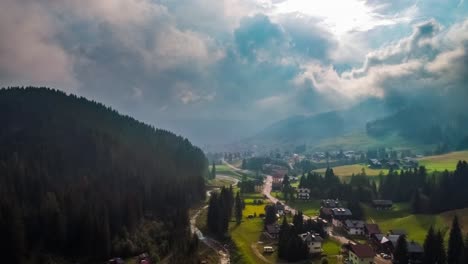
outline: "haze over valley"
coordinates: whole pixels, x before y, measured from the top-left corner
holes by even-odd
[[[460,264],[468,262],[468,75],[468,3],[463,0],[338,0],[316,1],[284,0],[4,0],[0,1],[0,235],[1,263],[40,264],[105,263],[109,264],[196,263],[245,263]]]

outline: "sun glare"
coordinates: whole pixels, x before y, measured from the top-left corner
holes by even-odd
[[[356,0],[311,0],[307,1],[301,0],[286,0],[275,5],[275,14],[293,13],[297,12],[303,14],[321,18],[323,19],[322,23],[337,35],[340,35],[353,30],[364,31],[379,25],[389,24],[393,23],[392,21],[381,17],[373,11],[370,7],[366,5],[364,1]]]

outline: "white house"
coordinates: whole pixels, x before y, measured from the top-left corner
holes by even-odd
[[[297,191],[297,198],[303,200],[309,200],[310,196],[310,189],[308,188],[298,188]]]
[[[310,254],[320,254],[322,251],[322,244],[323,240],[320,235],[308,232],[306,233],[300,234],[299,236],[304,242],[307,246]]]
[[[365,233],[365,222],[360,220],[345,220],[344,223],[344,227],[348,234],[351,235],[364,235]]]

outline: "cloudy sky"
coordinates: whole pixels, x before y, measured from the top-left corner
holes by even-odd
[[[297,114],[311,114],[327,110],[346,107],[371,97],[383,98],[396,94],[417,94],[422,91],[444,95],[447,91],[467,91],[468,5],[465,0],[306,0],[1,0],[0,5],[0,86],[32,85],[52,87],[100,101],[137,118],[157,125],[175,120],[248,120],[257,124],[270,122]]]

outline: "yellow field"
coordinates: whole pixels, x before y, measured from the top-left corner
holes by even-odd
[[[382,172],[383,172],[385,176],[388,172],[388,170],[386,169],[373,169],[369,168],[365,165],[361,164],[352,164],[354,165],[349,165],[334,167],[333,170],[335,175],[342,177],[347,177],[352,175],[353,174],[357,174],[361,173],[364,168],[366,175],[371,176],[377,176]],[[324,168],[325,169],[320,169],[314,171],[320,173],[325,173],[326,169]]]
[[[468,160],[468,151],[461,151],[457,152],[452,152],[447,154],[432,156],[424,157],[419,160],[419,164],[425,166],[429,172],[434,171],[442,171],[447,170],[451,171],[455,170],[457,162],[460,160]]]

